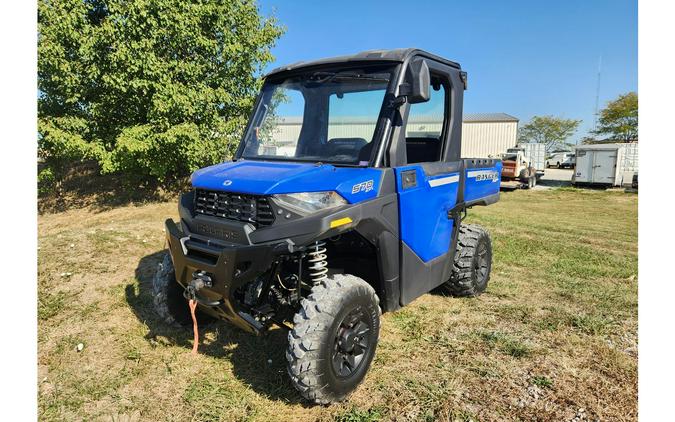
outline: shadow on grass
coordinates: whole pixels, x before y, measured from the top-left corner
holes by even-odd
[[[572,182],[568,180],[542,179],[538,179],[537,181],[537,185],[549,187],[568,187],[572,186]]]
[[[282,329],[273,329],[260,336],[249,334],[223,321],[216,321],[206,325],[200,325],[200,338],[199,353],[210,356],[229,360],[232,364],[235,377],[249,386],[256,392],[273,400],[281,400],[287,403],[298,404],[311,407],[310,403],[304,401],[291,384],[287,374],[285,352],[287,344],[287,331]],[[193,334],[191,326],[184,329],[167,325],[164,321],[160,320],[154,311],[152,297],[152,281],[154,274],[166,251],[162,250],[141,258],[135,272],[136,282],[128,285],[125,292],[127,301],[138,319],[146,324],[150,331],[146,336],[147,340],[163,341],[182,348],[188,353],[192,347]],[[214,339],[204,344],[204,338],[208,337]]]

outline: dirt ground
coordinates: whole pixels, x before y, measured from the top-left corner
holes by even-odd
[[[573,169],[568,169],[546,168],[544,173],[539,182],[543,185],[548,185],[553,186],[555,185],[562,186],[566,185],[567,186],[571,185],[572,178],[574,171]]]
[[[175,202],[123,206],[102,210],[94,207],[39,216],[38,306],[39,415],[41,420],[183,421],[188,420],[299,420],[376,421],[463,420],[620,421],[637,419],[637,194],[563,188],[504,193],[499,204],[469,211],[469,222],[485,225],[492,234],[494,251],[492,275],[487,292],[478,298],[458,299],[434,293],[423,296],[405,308],[382,316],[381,341],[366,380],[346,402],[329,406],[312,406],[302,401],[285,376],[285,333],[277,328],[264,337],[251,337],[221,322],[204,328],[200,355],[191,356],[192,332],[166,327],[152,313],[151,278],[164,250],[163,219],[178,216]]]

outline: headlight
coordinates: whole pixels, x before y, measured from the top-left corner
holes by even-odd
[[[312,192],[274,195],[274,199],[280,206],[291,209],[301,215],[305,215],[347,204],[345,199],[335,192],[331,191],[325,192]]]

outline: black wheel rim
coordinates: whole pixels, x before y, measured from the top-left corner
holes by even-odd
[[[478,282],[481,283],[486,279],[488,270],[489,263],[489,259],[487,247],[484,243],[480,243],[478,247],[477,253],[477,257],[474,268],[476,273]]]
[[[332,358],[332,365],[335,373],[338,378],[347,378],[353,375],[357,370],[364,359],[370,346],[370,326],[366,312],[359,307],[347,314],[340,324],[337,331],[334,343]]]

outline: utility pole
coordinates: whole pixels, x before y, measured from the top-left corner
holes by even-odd
[[[595,107],[594,120],[593,131],[597,130],[598,116],[599,101],[600,87],[601,76],[602,60],[602,56],[599,57],[599,58],[597,78],[596,95],[595,100]]]

